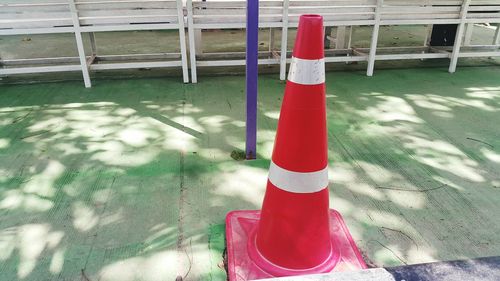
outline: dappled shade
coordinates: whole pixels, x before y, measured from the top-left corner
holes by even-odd
[[[182,85],[175,79],[143,79],[120,81],[97,81],[92,90],[84,90],[78,82],[24,85],[5,85],[0,87],[0,271],[6,280],[146,280],[174,280],[176,276],[188,276],[188,280],[222,280],[223,225],[225,214],[231,209],[259,209],[262,200],[284,85],[273,76],[262,76],[260,80],[258,160],[249,162],[232,160],[231,153],[244,148],[244,77],[204,78],[199,85]],[[500,224],[496,216],[500,210],[500,146],[497,123],[500,116],[500,84],[498,68],[466,68],[452,76],[440,69],[380,71],[375,77],[367,78],[361,73],[328,73],[327,78],[327,99],[329,130],[331,206],[342,213],[359,247],[372,267],[496,255],[500,252],[498,237]]]

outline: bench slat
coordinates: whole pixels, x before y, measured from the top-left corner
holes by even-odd
[[[383,4],[385,5],[383,6],[461,6],[463,2],[460,0],[437,0],[419,1],[415,1],[395,0],[385,0]]]
[[[147,15],[143,16],[127,16],[105,17],[80,17],[80,24],[83,25],[118,24],[137,24],[160,23],[177,23],[178,19],[177,16],[152,16]]]
[[[170,16],[174,15],[177,16],[177,9],[159,9],[155,10],[149,9],[140,10],[118,9],[113,10],[83,10],[79,12],[79,17],[101,17],[106,18],[104,17],[127,16]]]
[[[500,13],[468,13],[466,18],[468,19],[491,18],[500,18]]]
[[[105,2],[89,3],[80,1],[76,3],[77,8],[79,11],[84,10],[98,10],[117,9],[115,8],[124,9],[157,9],[176,8],[178,4],[174,1],[149,2],[125,2],[115,3]]]
[[[55,0],[49,1],[51,0],[0,0],[0,29],[43,29],[73,26],[70,10],[68,2],[63,2]]]
[[[72,19],[45,19],[41,20],[37,19],[32,20],[11,20],[7,21],[0,20],[0,29],[5,29],[30,28],[65,27],[69,26],[73,26]]]
[[[460,18],[458,14],[383,14],[381,17],[382,20],[404,19],[410,20],[427,19],[456,19]]]
[[[226,15],[215,18],[213,16],[207,15],[195,15],[197,16],[193,16],[193,22],[196,24],[205,23],[209,24],[212,23],[246,23],[246,19],[240,15]],[[259,24],[261,24],[271,22],[281,22],[283,16],[279,15],[262,15],[260,16],[259,17]]]
[[[26,12],[10,13],[6,13],[0,12],[0,20],[9,20],[13,19],[24,20],[30,20],[37,19],[41,20],[46,19],[58,19],[67,18],[71,19],[71,14],[68,12],[56,12],[52,13],[36,12]]]

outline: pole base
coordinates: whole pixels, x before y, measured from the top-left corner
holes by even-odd
[[[255,239],[255,234],[260,217],[260,211],[233,211],[229,213],[226,218],[226,233],[228,260],[228,275],[230,281],[241,281],[261,279],[284,276],[311,274],[346,271],[353,271],[367,268],[365,263],[341,216],[337,211],[330,209],[330,231],[332,244],[335,250],[330,258],[323,264],[315,268],[303,270],[296,270],[283,268],[269,263],[264,265],[261,259],[256,257],[254,245],[254,241],[248,241]]]

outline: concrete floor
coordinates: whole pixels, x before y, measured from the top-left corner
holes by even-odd
[[[284,85],[273,75],[263,75],[260,79],[258,161],[235,161],[230,156],[233,151],[244,148],[244,77],[203,77],[198,85],[183,85],[177,78],[157,79],[96,80],[92,89],[84,89],[80,82],[72,82],[0,86],[0,280],[36,280],[133,281],[175,280],[178,275],[188,280],[225,280],[225,274],[221,266],[224,243],[224,220],[226,212],[236,209],[259,209],[264,192],[268,168]],[[440,68],[430,69],[380,70],[375,77],[367,78],[363,72],[335,72],[327,74],[331,206],[342,213],[354,237],[370,266],[384,266],[500,255],[500,132],[497,127],[500,120],[500,67],[466,67],[452,75]]]

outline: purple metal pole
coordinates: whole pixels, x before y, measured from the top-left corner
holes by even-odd
[[[257,121],[258,77],[258,28],[259,6],[258,0],[247,0],[247,12],[246,35],[246,159],[256,159]]]

